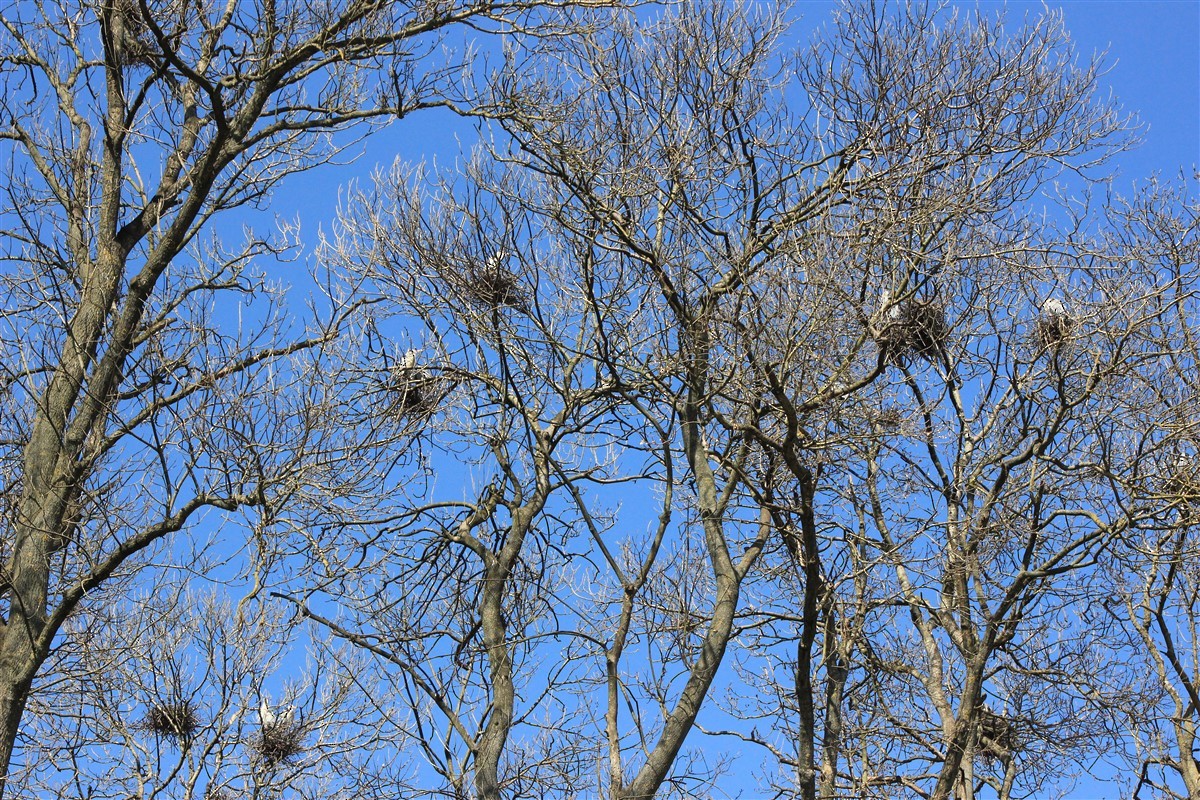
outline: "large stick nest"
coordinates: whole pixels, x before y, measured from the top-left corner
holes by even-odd
[[[191,701],[186,700],[164,701],[151,705],[140,727],[157,735],[182,741],[192,737],[202,724],[198,710]]]
[[[158,67],[162,54],[162,50],[139,0],[109,0],[109,23],[115,57],[119,63],[125,66],[143,65],[153,69]],[[152,12],[154,24],[175,47],[178,43],[183,24],[183,3],[178,0],[170,0],[165,3],[158,3],[158,9],[148,5]]]
[[[1002,758],[1011,754],[1019,748],[1017,720],[995,713],[985,706],[979,709],[978,729],[980,746],[979,751],[981,755],[990,758]]]
[[[270,725],[263,727],[252,746],[269,766],[291,763],[305,751],[304,742],[307,732],[301,723],[278,721]]]
[[[1183,508],[1190,515],[1189,505],[1200,504],[1200,465],[1190,456],[1180,454],[1175,457],[1169,469],[1168,475],[1162,485],[1165,493],[1169,496],[1175,497],[1184,504]]]
[[[397,366],[391,372],[387,385],[387,389],[391,397],[391,411],[397,415],[418,419],[425,418],[433,414],[446,392],[444,382],[421,367],[411,367]]]
[[[526,292],[517,275],[507,268],[500,257],[493,257],[485,263],[474,263],[464,276],[465,280],[463,288],[470,301],[477,305],[487,309],[501,309],[506,307],[521,310],[528,308]]]
[[[938,301],[913,299],[890,307],[876,341],[888,362],[899,363],[913,356],[931,362],[936,361],[944,350],[950,334],[950,329],[943,306]]]
[[[1033,333],[1035,344],[1040,347],[1047,350],[1053,350],[1058,348],[1069,339],[1073,331],[1075,324],[1074,320],[1066,314],[1050,312],[1044,313],[1035,320]]]

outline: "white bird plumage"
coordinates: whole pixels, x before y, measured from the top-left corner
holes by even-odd
[[[278,726],[287,727],[291,727],[295,720],[296,712],[294,706],[288,706],[278,715],[277,724]]]
[[[880,295],[880,308],[884,313],[886,319],[895,320],[899,318],[901,311],[899,305],[891,303],[893,295],[891,290],[884,288]]]
[[[410,348],[404,354],[401,365],[404,370],[412,370],[416,365],[418,350]]]
[[[1049,297],[1041,304],[1041,311],[1045,314],[1051,316],[1066,316],[1067,312],[1064,303],[1056,297]]]
[[[502,248],[493,253],[486,261],[486,271],[489,273],[495,273],[499,271],[503,263],[508,258],[508,251]]]
[[[262,727],[266,728],[273,727],[276,723],[277,719],[276,714],[271,710],[268,699],[265,695],[260,701],[259,716]]]

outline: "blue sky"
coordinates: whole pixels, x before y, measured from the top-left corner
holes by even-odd
[[[1063,10],[1066,25],[1082,54],[1107,50],[1107,61],[1112,67],[1104,79],[1125,109],[1138,113],[1146,125],[1143,147],[1120,158],[1124,178],[1139,179],[1157,171],[1167,177],[1182,168],[1192,171],[1200,162],[1200,3],[1195,0],[1106,0],[1081,0],[1049,4]],[[1009,4],[1011,9],[1041,10],[1041,3]]]

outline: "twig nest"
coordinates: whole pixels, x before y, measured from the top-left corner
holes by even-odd
[[[1018,741],[1016,721],[1000,714],[995,713],[986,706],[982,706],[979,710],[978,726],[979,742],[979,752],[986,757],[995,758],[1002,758],[1013,753],[1018,748]]]
[[[467,272],[465,290],[469,298],[478,305],[491,309],[514,308],[519,310],[527,308],[527,297],[518,277],[505,264],[508,254],[504,251],[499,251],[482,264],[477,263]]]
[[[1190,503],[1200,503],[1200,466],[1195,459],[1183,453],[1176,455],[1171,464],[1169,473],[1163,485],[1166,492]]]
[[[886,360],[896,363],[913,356],[933,363],[944,350],[950,331],[944,308],[939,301],[912,299],[888,306],[889,293],[884,293],[885,312],[876,340]]]
[[[141,724],[142,728],[157,735],[182,741],[190,738],[202,726],[198,710],[190,700],[177,700],[160,702],[150,707],[145,718]]]
[[[263,726],[253,744],[253,748],[269,766],[290,763],[305,751],[304,742],[307,733],[302,723],[283,719],[279,719],[268,725]]]
[[[1063,303],[1056,298],[1049,298],[1041,304],[1041,312],[1034,324],[1034,337],[1036,344],[1045,349],[1055,349],[1069,339],[1075,326],[1075,320],[1071,317]]]
[[[903,415],[900,409],[893,407],[888,407],[883,409],[874,415],[871,421],[873,426],[876,430],[892,432],[897,431],[901,426],[904,420]]]
[[[428,416],[433,413],[444,394],[444,388],[441,381],[430,373],[425,367],[417,363],[419,352],[409,349],[398,364],[392,368],[387,384],[387,389],[392,396],[392,410],[399,415],[420,418]]]
[[[153,31],[147,21],[139,0],[109,0],[111,32],[115,54],[118,62],[125,66],[144,65],[153,68],[157,67],[161,56],[161,49]],[[178,37],[181,17],[182,5],[177,2],[170,2],[155,10],[154,22],[164,34],[171,38],[173,45]]]

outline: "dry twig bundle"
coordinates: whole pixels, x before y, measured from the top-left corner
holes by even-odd
[[[938,301],[912,299],[890,308],[877,340],[886,360],[895,363],[910,357],[917,357],[933,363],[943,351],[950,332],[944,309]]]
[[[417,364],[418,350],[409,349],[405,354],[400,363],[393,367],[386,387],[392,398],[391,410],[398,415],[416,418],[423,418],[431,415],[446,392],[443,380],[430,374],[426,368]]]
[[[495,254],[483,264],[475,263],[465,276],[464,288],[469,298],[476,304],[490,309],[513,308],[520,310],[527,307],[527,300],[525,292],[517,276],[503,264],[507,254],[502,251]]]
[[[142,65],[156,69],[161,58],[161,48],[141,6],[140,0],[110,0],[110,12],[109,21],[115,54],[118,61],[125,66]],[[181,18],[182,4],[178,2],[169,2],[155,17],[155,25],[174,41],[178,39]]]
[[[304,740],[307,735],[302,723],[279,720],[270,725],[264,725],[257,738],[253,743],[253,747],[269,766],[290,763],[304,752]]]
[[[979,709],[979,726],[980,754],[989,758],[1002,758],[1011,754],[1018,748],[1016,721],[996,713],[984,706]]]
[[[185,740],[191,737],[201,725],[201,720],[197,709],[190,700],[178,700],[174,701],[165,701],[151,706],[141,726],[145,730],[150,731],[157,735],[179,740]]]
[[[1044,313],[1036,321],[1034,325],[1034,336],[1036,344],[1044,349],[1055,349],[1061,346],[1071,336],[1075,323],[1071,317],[1065,314],[1055,313]]]

